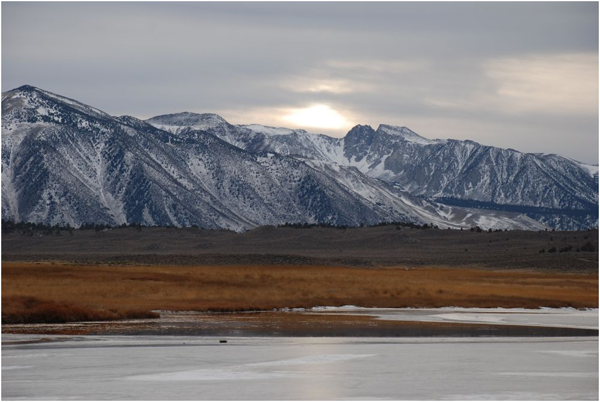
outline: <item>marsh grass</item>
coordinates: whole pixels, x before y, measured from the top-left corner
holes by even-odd
[[[2,323],[64,322],[152,317],[152,310],[236,311],[351,305],[367,307],[520,307],[524,308],[553,307],[598,307],[598,275],[563,274],[447,268],[442,267],[411,269],[402,268],[362,269],[322,266],[86,266],[26,263],[2,263]]]
[[[6,297],[2,296],[2,322],[11,324],[28,323],[59,323],[89,321],[108,321],[125,319],[146,318],[158,318],[159,314],[149,311],[138,311],[127,309],[126,310],[113,308],[109,309],[103,308],[91,307],[83,303],[75,303],[63,301],[46,300],[30,296],[12,296]]]

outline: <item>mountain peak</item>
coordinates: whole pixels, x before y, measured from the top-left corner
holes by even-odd
[[[370,131],[374,129],[369,125],[365,125],[357,124],[357,125],[353,127],[350,131],[366,131],[364,130]]]
[[[21,96],[25,96],[28,94],[32,94],[36,92],[41,93],[45,92],[44,91],[36,87],[29,85],[23,85],[21,86],[13,89],[2,93],[3,97],[10,96],[15,96],[19,97]]]
[[[36,90],[38,90],[38,88],[30,85],[23,85],[19,87],[12,90],[13,91],[17,91],[30,92]]]
[[[411,142],[426,145],[436,143],[436,141],[425,138],[419,135],[405,126],[395,126],[382,124],[377,128],[377,133],[384,133],[389,135],[393,135],[401,137],[408,142]]]
[[[61,115],[66,115],[73,111],[99,119],[103,119],[112,118],[108,114],[98,109],[66,97],[29,85],[24,85],[2,94],[2,105],[3,117],[7,118],[11,121],[12,116],[18,120],[22,120],[26,114],[30,122],[50,122],[59,123],[63,122]]]
[[[347,134],[346,137],[352,138],[365,137],[372,138],[375,133],[375,130],[369,125],[362,125],[358,124],[351,129],[350,130]]]

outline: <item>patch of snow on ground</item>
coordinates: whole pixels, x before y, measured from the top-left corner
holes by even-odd
[[[373,316],[379,319],[386,320],[429,322],[483,323],[510,325],[595,329],[599,329],[599,309],[580,310],[572,308],[545,308],[535,309],[513,308],[469,308],[449,307],[425,309],[411,308],[393,309],[371,308],[363,308],[351,306],[341,307],[318,307],[307,311],[321,312],[325,313],[329,312],[333,313],[337,311],[354,312],[358,315],[366,315]]]

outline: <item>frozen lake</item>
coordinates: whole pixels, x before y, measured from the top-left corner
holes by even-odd
[[[374,317],[383,320],[427,322],[443,322],[510,325],[515,326],[592,329],[598,330],[599,324],[599,313],[598,309],[579,310],[571,308],[565,308],[555,309],[551,308],[531,309],[513,308],[509,309],[503,308],[461,308],[455,307],[424,309],[402,309],[360,308],[353,306],[346,306],[342,307],[325,307],[308,310],[321,313],[332,314],[345,313],[355,315],[365,315]]]
[[[4,334],[2,338],[2,398],[7,400],[24,399],[79,399],[208,400],[375,399],[559,399],[598,400],[598,337],[458,337],[454,338],[256,337],[227,337],[228,343],[221,344],[218,337],[177,336],[74,336]],[[539,324],[596,328],[598,312],[554,311],[526,320],[522,314],[534,315],[543,312],[471,311],[442,309],[422,311],[367,311],[362,313],[394,316],[397,320],[409,315],[432,320],[508,320],[513,326],[536,318]]]

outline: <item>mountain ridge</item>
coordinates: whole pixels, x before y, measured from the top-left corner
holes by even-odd
[[[430,139],[418,134],[406,126],[398,126],[384,123],[380,123],[376,131],[372,126],[368,125],[357,124],[348,131],[350,132],[357,128],[368,128],[380,133],[383,129],[396,129],[400,132],[404,132],[415,136],[428,142],[443,142],[452,141],[470,143],[478,145],[510,151],[525,155],[546,156],[556,156],[567,159],[579,164],[591,167],[595,167],[597,171],[599,164],[592,164],[580,161],[573,158],[554,153],[530,152],[526,152],[511,148],[502,148],[489,145],[485,145],[470,139],[463,140],[448,138],[450,139]],[[348,134],[342,137],[331,136],[326,134],[311,132],[304,129],[296,129],[278,126],[269,126],[256,123],[248,124],[232,124],[218,114],[209,112],[203,113],[185,111],[161,115],[159,115],[143,120],[152,124],[152,121],[157,121],[163,118],[168,118],[172,116],[185,115],[208,116],[215,116],[223,122],[229,125],[243,128],[254,127],[254,131],[260,133],[265,133],[259,128],[272,129],[290,134],[295,132],[300,133],[327,137],[334,140],[340,140],[345,138]],[[186,125],[181,125],[181,127],[189,127]]]
[[[143,120],[130,116],[113,117],[97,109],[68,98],[32,87],[22,87],[2,94],[2,213],[5,218],[52,223],[68,223],[75,227],[85,222],[115,224],[126,223],[161,224],[244,230],[262,225],[304,222],[354,226],[401,220],[458,228],[478,225],[499,228],[543,229],[543,225],[517,212],[493,211],[444,205],[407,192],[402,184],[364,173],[365,167],[376,162],[369,152],[386,147],[372,136],[369,151],[359,161],[354,154],[349,164],[343,151],[347,145],[357,154],[365,150],[351,141],[295,130],[266,134],[263,125],[234,126],[216,114],[176,113]],[[370,126],[367,134],[376,132]],[[380,132],[385,140],[390,135]],[[401,139],[402,143],[415,144]]]
[[[259,129],[252,136],[245,133],[243,127],[228,124],[227,135],[223,139],[250,151],[261,150],[301,156],[355,167],[365,174],[400,186],[411,194],[433,200],[459,200],[462,207],[466,205],[463,201],[471,201],[473,207],[482,203],[494,205],[497,210],[514,210],[520,206],[536,219],[559,229],[573,229],[598,225],[598,167],[554,154],[529,153],[483,145],[471,140],[439,139],[432,140],[421,136],[406,127],[380,124],[377,130],[368,125],[355,125],[345,137],[338,138],[299,130],[279,128],[280,136],[263,135]],[[204,127],[207,131],[219,136],[219,127]],[[570,211],[586,212],[576,219],[571,216]],[[547,214],[543,210],[564,211],[560,213]],[[537,208],[541,213],[532,213],[530,208]]]

